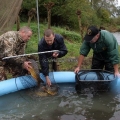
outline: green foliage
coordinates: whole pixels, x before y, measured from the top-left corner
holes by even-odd
[[[64,31],[60,33],[64,36],[64,38],[70,41],[75,41],[80,42],[81,41],[81,37],[80,34],[74,32],[68,31]]]
[[[36,8],[36,0],[23,0],[22,8],[25,9],[31,10],[29,9],[33,8]]]
[[[51,23],[52,25],[65,26],[71,30],[75,30],[74,29],[78,30],[79,28],[78,15],[77,17],[76,11],[79,10],[81,11],[81,22],[83,27],[86,27],[92,24],[92,25],[96,25],[98,26],[106,24],[107,24],[107,26],[110,21],[110,17],[116,13],[116,6],[115,8],[116,1],[114,0],[109,1],[107,0],[91,0],[91,2],[88,1],[90,0],[38,0],[39,11],[40,21],[40,22],[45,23],[47,20],[47,10],[44,6],[45,2],[46,4],[49,2],[54,2],[54,6],[52,7],[51,16]],[[27,11],[34,7],[35,9],[36,5],[36,1],[24,0],[22,6],[23,9],[27,9]],[[22,13],[25,14],[21,19],[22,21],[27,20],[27,16],[28,17],[26,14],[28,13]]]
[[[119,26],[120,24],[120,15],[117,19],[116,17],[116,22]]]
[[[110,22],[110,15],[108,11],[104,9],[102,9],[97,13],[98,15],[98,16],[101,20],[101,22],[106,22],[104,23]]]
[[[97,19],[93,19],[95,15],[95,12],[92,10],[90,5],[88,1],[82,0],[70,0],[66,2],[65,3],[58,7],[59,6],[54,6],[53,9],[53,14],[56,15],[57,15],[63,18],[62,21],[63,19],[63,23],[66,22],[66,27],[67,25],[70,29],[73,28],[78,29],[78,17],[76,13],[78,9],[79,10],[81,11],[81,21],[83,26],[86,26],[92,23],[95,23],[95,20],[96,22],[97,24]]]

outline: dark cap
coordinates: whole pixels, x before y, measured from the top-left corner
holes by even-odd
[[[99,33],[99,29],[95,26],[90,26],[89,28],[88,26],[87,32],[84,38],[84,40],[89,42],[90,41],[92,40],[94,36],[95,36]]]

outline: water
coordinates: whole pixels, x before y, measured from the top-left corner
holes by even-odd
[[[120,110],[120,83],[118,83],[113,90],[104,92],[95,92],[84,90],[85,92],[82,94],[77,94],[74,87],[74,84],[59,84],[60,89],[59,90],[59,94],[55,96],[38,97],[30,94],[32,91],[31,89],[25,90],[20,91],[6,95],[0,97],[0,120],[119,120]]]
[[[113,33],[117,40],[119,45],[120,45],[120,32],[117,32]]]
[[[33,95],[29,94],[32,91],[29,89],[20,91],[6,95],[0,97],[0,120],[120,120],[119,115],[120,117],[120,81],[118,81],[118,83],[111,91],[101,92],[93,92],[89,90],[86,89],[84,93],[82,94],[77,94],[74,87],[74,84],[70,84],[60,85],[59,94],[55,96],[37,97]],[[120,33],[114,33],[114,34],[117,38],[118,41],[120,37]]]

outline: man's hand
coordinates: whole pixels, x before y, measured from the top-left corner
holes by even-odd
[[[29,61],[25,61],[23,64],[23,68],[27,70],[29,69],[27,68],[31,68],[31,64],[30,66],[31,62]]]
[[[118,64],[115,64],[113,65],[114,69],[114,73],[115,77],[120,77],[118,66]]]
[[[120,78],[120,76],[119,72],[115,72],[114,74],[116,78],[117,77]]]
[[[44,77],[46,78],[46,84],[49,86],[51,86],[51,82],[48,76]]]
[[[54,58],[58,57],[59,53],[58,52],[54,52],[53,55],[53,57],[56,57]]]
[[[74,71],[76,73],[78,73],[80,71],[80,67],[76,67]]]

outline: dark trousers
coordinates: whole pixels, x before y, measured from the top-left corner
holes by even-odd
[[[52,59],[50,63],[49,61],[49,67],[50,71],[58,71],[59,70],[59,66],[57,61],[58,60],[54,58],[53,61]],[[51,67],[50,68],[50,66],[51,66]]]
[[[107,62],[104,60],[98,60],[98,59],[93,57],[92,62],[91,70],[92,69],[103,69],[109,71],[114,72],[113,64],[111,62]]]
[[[57,71],[57,63],[56,62],[52,62],[52,69],[55,71]]]

